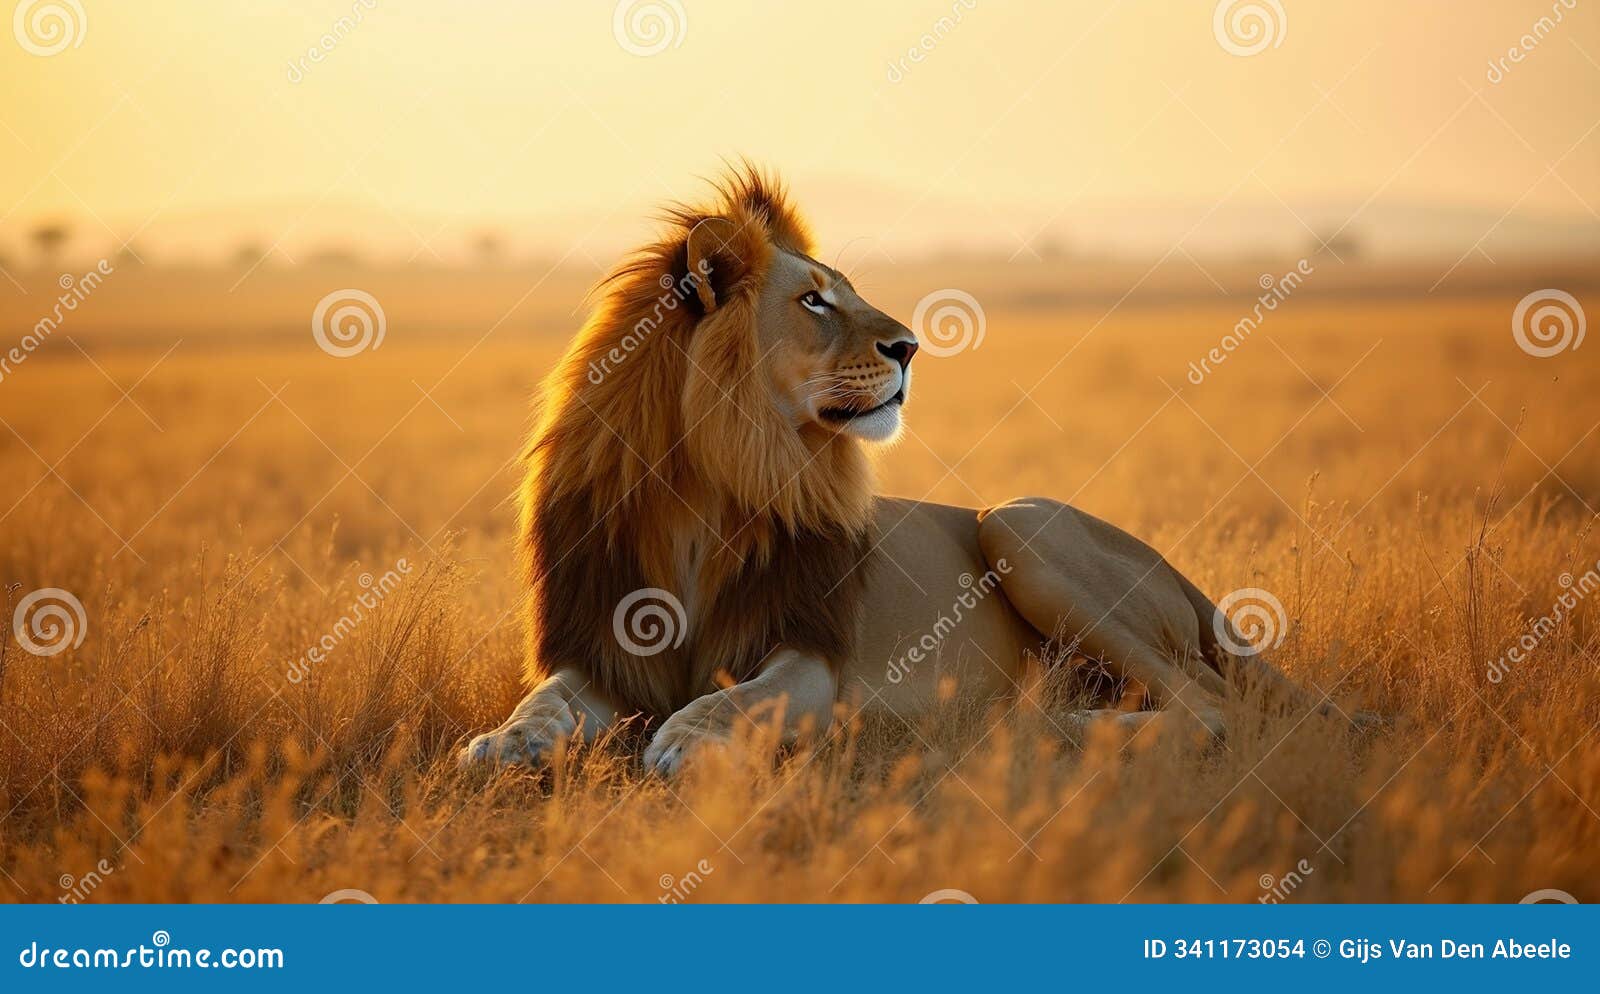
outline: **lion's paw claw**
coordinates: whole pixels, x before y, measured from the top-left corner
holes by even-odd
[[[576,725],[569,712],[559,714],[514,719],[497,729],[474,737],[458,756],[458,765],[462,768],[485,764],[539,767],[546,766],[559,744],[575,733]]]

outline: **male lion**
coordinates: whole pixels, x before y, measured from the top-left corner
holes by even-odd
[[[1151,722],[1222,734],[1219,697],[1248,677],[1296,690],[1265,662],[1225,651],[1217,609],[1153,549],[1103,521],[1048,498],[1029,498],[982,510],[874,496],[866,443],[888,442],[898,434],[919,341],[908,328],[864,301],[845,276],[815,259],[809,232],[777,182],[746,167],[719,183],[714,204],[669,210],[670,234],[636,254],[603,282],[600,304],[546,382],[541,417],[530,441],[521,500],[521,552],[525,567],[528,695],[500,728],[473,738],[462,760],[539,763],[562,738],[597,732],[635,714],[660,722],[644,755],[647,768],[673,773],[696,745],[727,741],[741,717],[772,710],[784,739],[829,726],[839,698],[913,718],[935,706],[944,679],[966,700],[983,701],[1014,691],[1028,655],[1058,636],[1136,681],[1159,711],[1088,713],[1132,728]]]

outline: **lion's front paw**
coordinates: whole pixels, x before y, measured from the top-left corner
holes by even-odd
[[[548,763],[559,742],[571,738],[577,730],[577,723],[569,708],[563,705],[559,708],[526,715],[515,715],[496,730],[478,735],[462,750],[458,762],[463,767],[480,764],[542,766]]]
[[[718,695],[714,694],[693,702],[667,719],[653,737],[643,756],[645,769],[665,776],[675,776],[693,752],[705,747],[726,745],[730,739],[729,721],[720,713],[725,709],[719,706]]]

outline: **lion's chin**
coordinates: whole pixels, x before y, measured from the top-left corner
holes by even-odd
[[[868,442],[877,443],[885,443],[893,441],[899,436],[902,426],[902,405],[898,401],[882,405],[868,413],[857,416],[842,424],[839,429],[843,433],[848,434]]]

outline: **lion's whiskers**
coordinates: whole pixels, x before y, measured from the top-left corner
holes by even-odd
[[[818,404],[833,400],[846,399],[861,392],[860,388],[839,377],[830,374],[812,379],[801,384],[808,401]],[[822,390],[804,390],[808,386],[814,383],[822,384]]]

